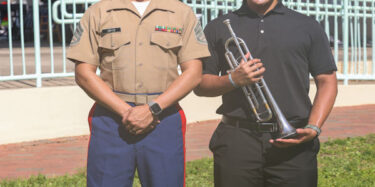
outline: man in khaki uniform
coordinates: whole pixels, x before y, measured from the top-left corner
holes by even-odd
[[[182,109],[178,106],[177,102],[192,90],[201,81],[202,65],[200,59],[209,56],[206,40],[200,24],[190,7],[176,0],[157,0],[145,1],[117,0],[102,0],[89,8],[86,12],[78,25],[66,57],[76,63],[76,82],[96,103],[91,110],[89,117],[91,135],[89,146],[87,174],[87,186],[132,186],[134,174],[136,167],[143,186],[169,186],[173,187],[184,186],[184,161],[185,157],[184,138],[186,121]],[[183,73],[179,76],[177,70],[179,64]],[[100,68],[100,78],[96,74],[96,67]]]

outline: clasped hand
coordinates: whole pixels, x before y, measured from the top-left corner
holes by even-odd
[[[262,63],[261,63],[260,59],[253,59],[245,63],[242,59],[240,63],[237,67],[235,68],[231,74],[232,78],[236,85],[240,86],[244,86],[258,82],[262,77],[263,73],[265,72],[265,68],[264,68]],[[248,59],[250,55],[249,53],[244,56]]]
[[[136,106],[131,108],[126,112],[122,115],[122,123],[129,132],[136,135],[143,134],[148,132],[155,128],[156,125],[160,123],[159,119],[151,113],[151,112],[148,105],[139,105],[141,106]]]
[[[317,132],[312,129],[308,128],[302,129],[303,128],[298,128],[297,130],[296,128],[297,135],[295,138],[287,139],[275,139],[277,140],[271,139],[269,142],[277,147],[282,148],[290,147],[293,146],[306,142],[310,141],[316,137],[317,133]]]

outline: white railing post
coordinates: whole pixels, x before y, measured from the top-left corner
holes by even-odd
[[[343,69],[344,81],[344,85],[348,85],[348,55],[349,47],[348,49],[349,41],[349,35],[348,31],[349,27],[348,20],[349,19],[348,12],[348,0],[344,0],[343,3],[344,12],[343,13],[343,46],[344,44],[343,53]]]
[[[9,56],[10,62],[9,60],[10,72],[10,76],[13,76],[14,74],[13,56],[13,49],[12,26],[12,18],[11,5],[11,1],[9,0],[7,2],[8,20],[8,32],[9,50]]]
[[[36,87],[41,87],[42,85],[41,67],[41,63],[40,44],[40,30],[39,25],[40,27],[39,20],[39,0],[33,0],[33,25],[34,37],[35,63],[35,72],[37,77],[36,80]]]

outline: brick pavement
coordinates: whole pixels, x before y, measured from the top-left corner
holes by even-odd
[[[63,175],[67,173],[71,174],[77,172],[78,169],[85,167],[87,152],[88,136],[68,137],[13,144],[0,145],[0,179],[26,177],[40,173],[49,176]],[[339,138],[359,136],[371,133],[375,133],[375,105],[361,105],[363,106],[339,107],[334,108],[324,127],[321,136],[321,140],[325,141],[331,138]],[[188,124],[186,137],[187,157],[187,161],[212,156],[207,147],[210,137],[217,125],[218,120],[212,120]]]

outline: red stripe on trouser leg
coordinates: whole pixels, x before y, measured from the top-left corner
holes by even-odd
[[[95,102],[90,110],[88,117],[89,128],[90,132],[88,147],[89,150],[91,137],[92,125],[92,120],[94,112],[96,107],[96,103]],[[88,158],[88,153],[87,155],[87,160]]]
[[[88,120],[90,133],[91,133],[92,127],[92,120],[94,112],[96,107],[96,103],[95,102],[91,109],[88,116]]]
[[[179,113],[181,117],[182,128],[183,142],[184,159],[184,182],[183,186],[185,187],[186,183],[185,178],[186,180],[186,154],[185,141],[186,125],[186,118],[185,114],[183,110],[180,106],[181,105],[177,105],[179,112]]]

